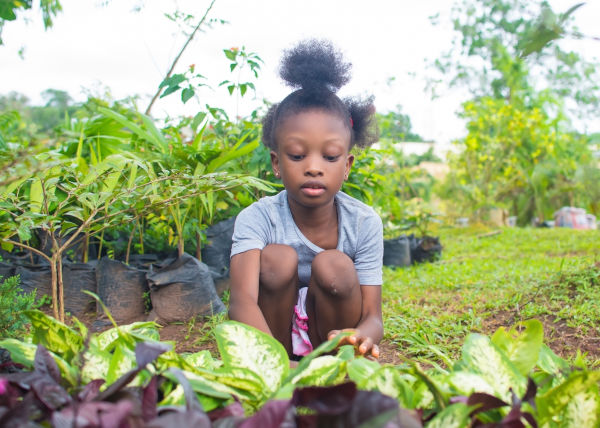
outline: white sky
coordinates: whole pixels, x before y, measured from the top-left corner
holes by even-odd
[[[154,117],[180,114],[193,115],[206,103],[225,108],[232,114],[249,112],[264,99],[279,101],[289,92],[277,76],[277,67],[282,50],[307,37],[323,37],[333,41],[353,64],[353,80],[341,90],[340,95],[375,94],[378,111],[385,112],[400,104],[403,112],[410,115],[415,132],[443,144],[464,134],[464,125],[455,115],[463,98],[456,90],[432,101],[424,89],[425,58],[434,59],[449,46],[453,35],[449,23],[433,27],[427,17],[440,12],[442,23],[449,13],[452,0],[348,0],[344,1],[332,0],[217,0],[210,16],[227,20],[229,25],[218,25],[197,37],[180,61],[176,72],[183,72],[191,63],[215,87],[215,91],[201,90],[199,98],[183,105],[175,94],[158,101],[153,110]],[[47,88],[67,90],[77,101],[84,101],[86,90],[101,94],[107,87],[116,99],[138,94],[141,98],[137,105],[143,111],[185,39],[162,13],[175,11],[176,5],[182,10],[200,17],[209,2],[205,0],[113,0],[104,5],[99,0],[62,0],[63,12],[56,18],[54,27],[45,32],[37,11],[23,13],[18,21],[7,23],[2,34],[5,45],[0,47],[0,94],[16,91],[27,95],[33,103],[42,103],[40,93]],[[265,63],[256,87],[256,99],[249,93],[236,104],[235,98],[226,96],[226,88],[216,88],[219,82],[232,77],[221,49],[242,45],[261,56]],[[576,24],[586,34],[598,36],[597,23],[600,18],[600,0],[588,0],[587,4],[576,12]],[[600,42],[576,41],[574,45],[588,59],[600,57]],[[563,12],[577,0],[551,0],[554,11]],[[587,129],[599,130],[600,126],[594,122]],[[24,46],[24,60],[19,57],[18,50]],[[145,6],[138,12],[132,11],[137,4]],[[387,82],[390,77],[396,78],[390,86]]]

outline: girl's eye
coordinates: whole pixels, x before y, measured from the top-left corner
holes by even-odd
[[[325,159],[330,162],[335,162],[339,157],[339,155],[334,155],[336,156],[324,156]]]
[[[305,156],[301,155],[288,154],[288,156],[291,160],[295,161],[299,161],[303,159],[303,157]]]

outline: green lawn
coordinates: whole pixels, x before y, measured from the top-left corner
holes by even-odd
[[[433,233],[440,236],[444,249],[441,261],[402,268],[384,268],[383,304],[384,308],[385,341],[397,345],[401,356],[437,360],[440,351],[453,357],[457,355],[466,334],[472,331],[490,333],[500,326],[509,326],[521,320],[537,318],[544,322],[546,342],[556,351],[566,357],[574,357],[579,349],[587,354],[587,359],[592,362],[600,360],[600,310],[600,231],[582,231],[560,228],[553,229],[505,228],[498,235],[488,236],[493,229],[482,227],[442,228]]]

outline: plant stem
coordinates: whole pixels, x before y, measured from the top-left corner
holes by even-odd
[[[209,12],[212,8],[216,0],[212,0],[209,6],[205,12],[203,16],[194,29],[178,54],[175,58],[170,68],[163,79],[163,81],[167,79],[171,76],[173,72],[175,67],[183,53],[189,44],[192,40],[199,29],[204,22]],[[149,116],[153,105],[160,95],[163,88],[159,87],[158,91],[154,95],[146,109],[145,114]]]
[[[200,232],[196,232],[196,241],[197,245],[196,252],[196,257],[200,262],[202,258],[201,253],[202,236]]]
[[[60,316],[59,320],[64,323],[65,322],[64,287],[63,279],[62,262],[62,258],[60,253],[57,258],[57,278],[58,292],[60,311]]]
[[[131,247],[137,225],[138,225],[139,219],[140,218],[136,217],[136,221],[134,225],[130,234],[126,251],[125,264],[129,264],[129,260]]]
[[[51,275],[51,285],[52,299],[53,315],[55,319],[59,319],[58,297],[57,288],[57,267],[54,255],[50,263]]]

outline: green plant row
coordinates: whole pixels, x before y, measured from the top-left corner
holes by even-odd
[[[508,330],[501,328],[490,337],[473,333],[466,338],[459,361],[446,361],[446,367],[436,366],[426,369],[411,360],[397,366],[381,364],[356,355],[352,346],[337,346],[341,337],[325,342],[293,368],[282,345],[271,337],[249,326],[231,321],[216,326],[215,333],[220,359],[214,359],[208,351],[178,354],[172,350],[172,344],[160,342],[158,326],[150,321],[115,327],[104,332],[90,334],[83,324],[74,319],[75,328],[71,328],[36,310],[26,312],[32,324],[30,336],[23,340],[5,339],[0,341],[0,346],[10,351],[12,360],[30,370],[36,368],[40,344],[49,353],[60,372],[60,382],[66,393],[73,397],[93,384],[102,383],[98,391],[105,396],[124,385],[145,389],[156,375],[163,376],[155,398],[158,409],[174,406],[186,406],[186,388],[191,388],[205,412],[227,409],[239,401],[245,410],[245,417],[265,411],[278,403],[299,403],[299,388],[348,388],[340,386],[351,380],[359,391],[375,391],[395,399],[398,405],[368,426],[381,426],[408,417],[415,426],[440,427],[459,427],[490,423],[496,426],[592,427],[600,423],[599,371],[589,369],[579,363],[573,367],[543,344],[543,328],[538,320],[525,321]],[[162,350],[150,361],[140,365],[141,344]],[[10,383],[9,374],[0,377]],[[184,382],[175,373],[183,374]],[[61,411],[60,405],[54,411]]]

